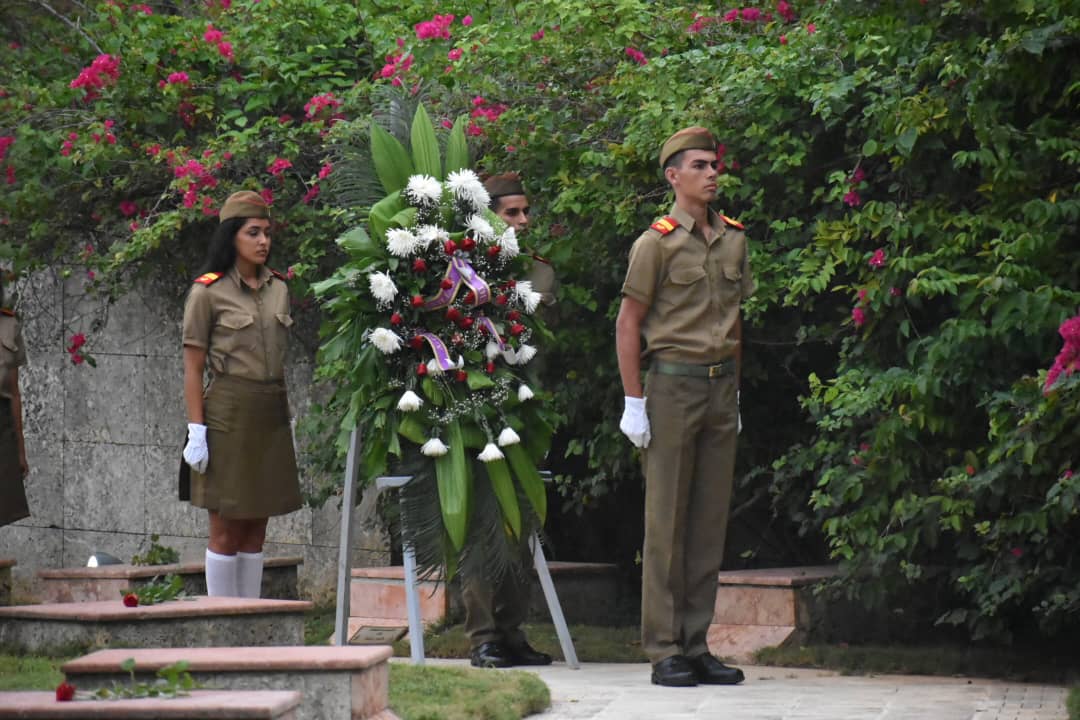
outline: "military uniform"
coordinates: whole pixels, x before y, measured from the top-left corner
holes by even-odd
[[[29,509],[25,494],[22,471],[19,460],[19,447],[15,419],[13,413],[13,395],[10,385],[12,371],[26,363],[25,345],[22,336],[20,323],[12,311],[0,308],[0,526],[8,524],[29,516]]]
[[[738,341],[732,334],[738,321],[740,301],[754,292],[743,226],[736,221],[710,213],[710,227],[695,227],[694,218],[677,206],[633,243],[622,294],[648,307],[640,329],[644,340],[642,359],[649,367],[644,388],[651,440],[642,453],[646,484],[642,606],[642,647],[653,664],[676,655],[696,656],[707,652],[706,636],[713,614],[718,573],[722,560],[733,478],[738,413],[735,359]]]
[[[210,459],[205,475],[191,470],[191,503],[230,518],[261,518],[288,513],[302,507],[284,376],[284,363],[288,331],[293,322],[290,313],[288,289],[283,276],[263,266],[259,271],[257,289],[244,284],[235,266],[225,273],[207,273],[196,280],[186,301],[183,324],[183,345],[206,349],[211,380],[204,393],[204,408]]]

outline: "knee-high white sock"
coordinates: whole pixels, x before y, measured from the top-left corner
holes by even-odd
[[[237,577],[238,560],[236,555],[222,555],[207,549],[205,554],[207,594],[212,596],[239,597]]]
[[[253,553],[237,552],[238,564],[238,595],[247,598],[260,598],[264,559],[264,552]]]

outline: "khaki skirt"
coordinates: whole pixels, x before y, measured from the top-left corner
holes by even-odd
[[[191,471],[191,504],[217,512],[223,517],[237,519],[254,519],[286,514],[302,507],[285,384],[281,382],[264,383],[227,376],[216,376],[206,391],[204,405],[209,460],[206,475]]]
[[[6,525],[29,516],[30,514],[26,497],[21,467],[19,463],[17,441],[11,401],[6,398],[0,398],[0,526]]]

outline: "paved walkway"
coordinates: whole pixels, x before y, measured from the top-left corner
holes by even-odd
[[[998,720],[1066,720],[1066,688],[980,679],[890,675],[845,676],[829,671],[751,666],[742,666],[748,678],[740,687],[702,686],[691,688],[663,688],[649,684],[648,664],[584,664],[577,672],[560,663],[545,668],[530,668],[551,688],[552,706],[547,712],[530,717],[540,720]]]

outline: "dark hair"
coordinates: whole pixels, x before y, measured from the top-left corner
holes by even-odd
[[[489,205],[489,209],[493,212],[497,213],[503,196],[495,196],[490,198]]]
[[[669,156],[662,169],[666,171],[667,168],[672,167],[680,168],[685,154],[686,150],[681,150]]]
[[[209,243],[206,258],[198,276],[210,272],[225,273],[235,264],[236,256],[235,237],[249,218],[239,217],[234,217],[222,221],[215,230]]]

